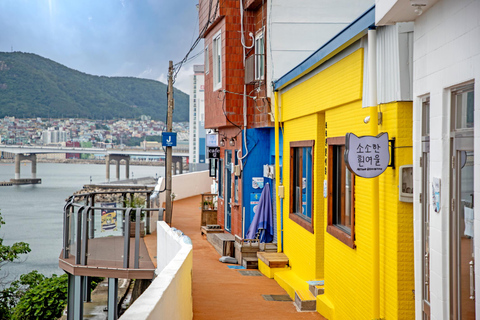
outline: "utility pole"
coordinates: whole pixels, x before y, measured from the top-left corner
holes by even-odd
[[[172,200],[171,196],[172,186],[172,147],[167,145],[166,150],[165,168],[166,186],[166,204],[165,221],[171,225],[172,219]],[[173,61],[169,61],[168,82],[168,90],[167,97],[168,101],[167,118],[167,132],[172,132],[172,122],[174,106],[173,87]]]

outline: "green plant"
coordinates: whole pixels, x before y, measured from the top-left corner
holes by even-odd
[[[0,319],[10,319],[12,315],[14,309],[17,304],[26,292],[32,288],[36,286],[46,278],[44,275],[40,274],[37,270],[34,270],[29,273],[21,275],[19,280],[12,281],[9,286],[0,291]]]
[[[123,202],[125,208],[144,208],[145,206],[145,201],[142,197],[136,196],[134,196],[130,198],[125,198]],[[136,219],[136,214],[135,209],[130,215],[130,221],[135,223]],[[141,219],[143,219],[145,215],[145,211],[141,211]]]
[[[51,278],[46,278],[37,285],[29,290],[24,294],[15,308],[12,319],[27,320],[33,319],[40,320],[55,319],[60,317],[67,302],[68,280],[67,273],[59,277],[53,274]]]
[[[10,319],[12,310],[20,298],[31,285],[35,283],[38,273],[35,271],[21,277],[20,280],[13,281],[12,283],[3,283],[4,278],[0,277],[0,319]],[[17,260],[21,254],[25,254],[31,251],[28,244],[23,242],[18,242],[11,245],[12,246],[3,245],[3,239],[0,237],[0,268],[7,263]],[[0,227],[5,224],[0,212]]]

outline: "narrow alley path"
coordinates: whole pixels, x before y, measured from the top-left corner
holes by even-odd
[[[266,301],[262,295],[286,295],[286,293],[275,281],[264,276],[244,276],[237,270],[228,268],[228,265],[217,261],[220,257],[214,248],[200,234],[200,209],[201,195],[174,202],[173,217],[173,226],[181,230],[190,237],[193,243],[193,311],[195,320],[236,319],[273,319],[277,320],[286,319],[326,319],[316,312],[297,312],[292,301]]]

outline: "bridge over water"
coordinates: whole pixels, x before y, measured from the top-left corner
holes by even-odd
[[[15,145],[0,145],[0,151],[15,154],[15,178],[9,181],[13,184],[34,184],[41,183],[41,179],[36,178],[36,154],[67,153],[84,154],[104,154],[106,162],[106,180],[110,182],[110,161],[116,161],[116,179],[120,180],[120,162],[123,160],[125,164],[125,173],[126,179],[129,179],[129,165],[131,156],[157,156],[162,159],[165,159],[165,154],[162,149],[158,151],[136,150],[131,150],[95,148],[62,147],[44,146]],[[30,179],[20,179],[20,165],[21,161],[32,161],[31,172],[32,175]],[[180,173],[183,173],[183,158],[188,157],[188,153],[173,152],[172,163],[174,168],[179,167]]]

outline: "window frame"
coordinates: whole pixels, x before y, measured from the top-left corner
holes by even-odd
[[[212,41],[213,50],[212,51],[213,57],[212,61],[213,63],[212,67],[213,73],[213,91],[220,89],[222,86],[222,39],[221,30],[213,36]]]
[[[340,137],[327,138],[328,151],[327,166],[327,177],[328,193],[327,200],[328,208],[327,212],[328,216],[327,223],[327,233],[328,233],[346,245],[355,250],[355,180],[355,176],[353,173],[349,172],[345,165],[344,169],[345,171],[350,173],[352,183],[351,192],[351,201],[350,205],[351,209],[350,216],[350,234],[340,227],[333,223],[333,182],[334,178],[333,171],[333,151],[334,147],[345,146],[345,135]]]
[[[314,234],[313,222],[314,224],[314,180],[315,174],[314,170],[315,164],[314,158],[315,150],[315,140],[305,140],[301,141],[290,141],[290,176],[289,209],[289,218],[308,231]],[[294,163],[294,148],[312,148],[311,171],[312,180],[311,183],[311,202],[310,206],[311,214],[311,218],[308,218],[307,216],[300,213],[294,212],[293,204],[294,190],[294,169],[293,171]]]
[[[255,39],[255,80],[263,80],[265,76],[265,44],[265,40],[263,31],[261,31],[256,34]],[[260,66],[259,67],[260,62],[262,62]],[[257,45],[260,43],[262,45]]]

